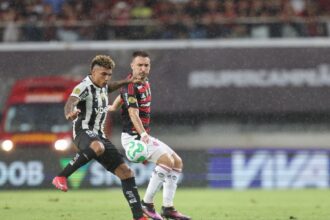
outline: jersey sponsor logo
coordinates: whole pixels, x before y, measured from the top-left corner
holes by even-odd
[[[149,107],[150,106],[150,102],[145,104],[140,104],[141,107]]]
[[[137,102],[137,99],[134,97],[129,97],[128,100],[129,103],[133,104]]]
[[[95,112],[98,114],[106,113],[108,110],[108,106],[106,106],[104,107],[94,108]]]

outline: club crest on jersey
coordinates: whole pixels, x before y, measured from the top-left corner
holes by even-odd
[[[77,89],[74,89],[73,93],[77,95],[79,95],[81,91],[79,88],[75,88]]]
[[[128,100],[129,103],[133,103],[132,104],[137,102],[137,99],[134,97],[129,97]]]

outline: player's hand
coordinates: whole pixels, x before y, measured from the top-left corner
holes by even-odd
[[[76,119],[81,111],[79,110],[81,109],[77,109],[67,114],[66,117],[67,120],[71,120],[72,121]]]
[[[142,79],[140,78],[135,77],[131,76],[132,77],[128,79],[129,83],[142,83]]]
[[[149,143],[150,139],[149,135],[145,132],[144,132],[140,134],[141,138],[140,140],[147,144]]]

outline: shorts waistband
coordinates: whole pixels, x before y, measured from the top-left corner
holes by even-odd
[[[136,132],[130,132],[125,131],[121,132],[124,133],[128,134],[132,136],[136,136],[135,135],[139,136],[140,135]]]

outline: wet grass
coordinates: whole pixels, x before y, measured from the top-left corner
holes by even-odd
[[[178,190],[175,203],[177,209],[192,216],[194,220],[330,220],[330,190],[276,190],[272,191],[258,190],[237,191],[199,188],[194,188],[192,189],[182,189]],[[127,220],[132,219],[127,203],[122,194],[121,189],[115,188],[116,189],[93,190],[72,190],[66,193],[54,190],[0,191],[0,220],[83,220],[87,219],[108,220]],[[158,193],[156,200],[156,207],[159,209],[161,205],[161,193]],[[143,196],[143,189],[141,193]]]

